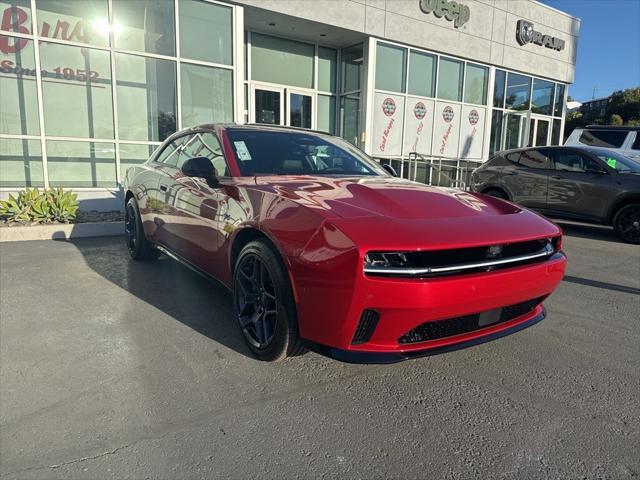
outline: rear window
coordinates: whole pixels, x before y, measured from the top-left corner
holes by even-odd
[[[548,149],[541,149],[539,150],[528,150],[521,152],[519,160],[519,164],[522,166],[533,169],[551,169],[551,162],[548,156]]]
[[[639,132],[635,132],[635,139],[633,144],[631,148],[634,150],[640,150],[640,130]]]
[[[623,144],[627,136],[628,131],[598,130],[584,130],[579,139],[579,142],[589,146],[593,146],[611,148],[620,148]]]

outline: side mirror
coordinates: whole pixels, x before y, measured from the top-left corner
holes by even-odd
[[[398,177],[398,175],[394,168],[391,165],[387,164],[381,164],[381,167],[385,170],[391,175],[395,177]]]
[[[607,174],[607,171],[602,167],[593,165],[589,165],[585,167],[585,171],[586,173],[599,174]]]
[[[215,169],[211,160],[205,157],[194,157],[185,161],[181,168],[182,173],[189,177],[202,178],[206,180],[208,185],[212,187],[218,185],[218,182]]]

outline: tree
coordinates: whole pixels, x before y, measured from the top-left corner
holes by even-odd
[[[624,124],[626,124],[632,121],[640,121],[640,87],[623,90],[625,91],[617,91],[612,94],[606,108],[605,118],[611,118],[612,115],[617,115],[621,117]]]
[[[624,123],[622,118],[621,116],[617,114],[612,114],[614,115],[611,115],[609,122],[610,125],[616,125],[620,126]]]

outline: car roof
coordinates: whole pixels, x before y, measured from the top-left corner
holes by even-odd
[[[597,148],[601,148],[603,150],[611,150],[604,148],[600,147],[578,146],[570,146],[550,145],[545,146],[523,147],[506,150],[497,152],[503,155],[516,152],[520,152],[534,150],[547,148],[551,148],[565,150],[585,150],[589,151]]]
[[[585,127],[577,127],[583,130],[587,129],[602,130],[625,131],[640,131],[640,126],[626,126],[604,125],[589,125]]]
[[[588,152],[593,154],[602,153],[611,153],[613,152],[619,155],[622,155],[613,148],[592,146],[584,145],[572,145],[566,146],[550,145],[547,146],[525,147],[521,148],[506,150],[498,152],[499,154],[503,156],[510,153],[527,151],[546,148],[551,148],[559,150],[575,150]]]
[[[210,130],[214,130],[217,128],[221,128],[229,130],[246,130],[269,131],[287,131],[301,133],[299,132],[332,136],[327,132],[298,127],[276,125],[251,123],[247,124],[227,123],[214,123],[212,124],[203,124],[185,129],[182,131],[205,129]]]

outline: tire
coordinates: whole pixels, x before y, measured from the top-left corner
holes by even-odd
[[[126,204],[125,213],[125,228],[127,248],[131,257],[135,260],[150,260],[157,259],[161,253],[147,240],[143,228],[138,206],[135,198],[130,198]]]
[[[640,203],[630,203],[619,209],[615,215],[613,221],[614,232],[625,242],[635,244],[640,244]]]
[[[483,193],[483,194],[504,200],[509,200],[509,199],[506,193],[501,190],[497,189],[490,189]]]
[[[234,269],[233,282],[233,297],[239,326],[248,347],[260,361],[278,361],[304,352],[299,335],[295,302],[288,274],[277,252],[266,242],[258,240],[249,243],[241,250]]]

